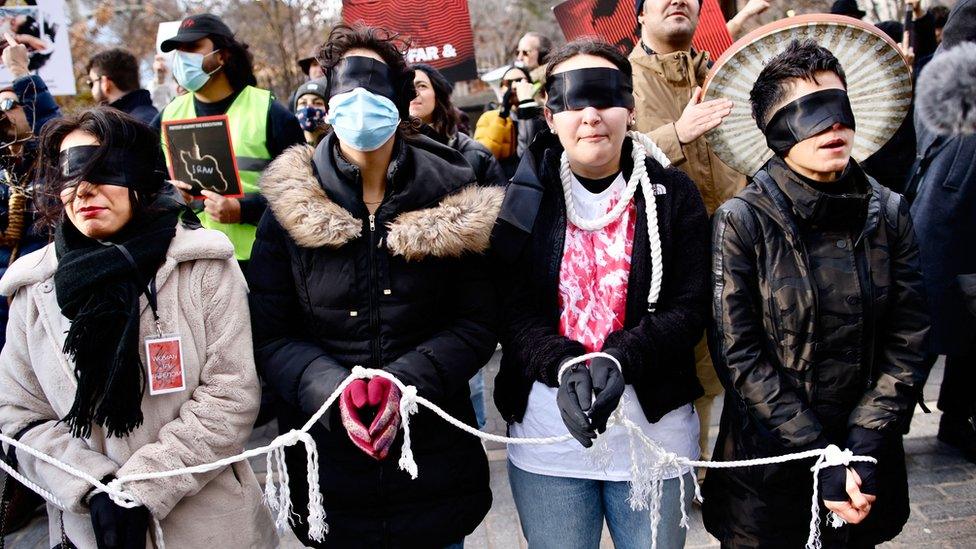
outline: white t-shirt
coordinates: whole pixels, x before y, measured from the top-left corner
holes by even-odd
[[[508,457],[515,466],[532,473],[554,476],[611,481],[629,481],[631,463],[627,430],[619,426],[613,426],[599,437],[609,437],[607,442],[611,452],[609,458],[594,458],[587,455],[587,450],[574,439],[557,444],[539,445],[509,445]],[[665,450],[692,459],[699,458],[699,420],[692,405],[688,404],[671,411],[655,423],[648,423],[632,386],[627,384],[623,398],[625,415],[640,427],[645,435],[661,444]],[[509,434],[514,437],[548,437],[568,434],[556,403],[557,390],[537,381],[532,385],[523,422],[510,425]],[[604,214],[627,185],[620,174],[608,189],[596,195],[585,189],[574,177],[572,191],[577,214],[584,219],[593,219]],[[598,461],[606,467],[596,465]]]

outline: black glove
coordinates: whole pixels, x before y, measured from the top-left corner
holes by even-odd
[[[586,413],[591,408],[592,392],[592,385],[590,373],[587,367],[582,364],[576,364],[564,373],[557,394],[557,403],[564,423],[569,431],[578,442],[589,449],[596,437]]]
[[[818,479],[821,500],[844,502],[850,499],[846,489],[847,468],[841,464],[820,469],[818,473]]]
[[[604,357],[597,357],[590,360],[589,369],[593,392],[596,396],[590,414],[591,427],[598,433],[603,433],[606,429],[609,417],[617,407],[625,388],[625,382],[621,372],[613,361]]]
[[[849,433],[847,443],[848,448],[855,455],[866,455],[879,459],[886,442],[886,435],[877,430],[854,426]],[[865,462],[852,462],[850,466],[857,473],[861,480],[860,491],[864,494],[877,495],[878,490],[876,470],[877,472],[877,464]]]
[[[142,506],[130,509],[119,506],[113,502],[106,493],[98,493],[89,499],[90,515],[98,549],[145,549],[150,516],[147,508]]]

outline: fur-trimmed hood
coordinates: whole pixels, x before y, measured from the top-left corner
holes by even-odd
[[[387,232],[385,243],[391,253],[413,261],[425,257],[458,257],[467,252],[482,253],[488,249],[492,229],[504,198],[504,189],[496,187],[479,187],[472,183],[451,189],[428,207],[398,211],[385,225]],[[330,154],[328,150],[318,151],[307,145],[298,145],[284,152],[266,169],[261,179],[261,188],[276,219],[298,245],[307,248],[328,247],[337,248],[362,236],[367,220],[358,217],[329,196],[325,189],[333,181],[320,182],[322,175],[313,170],[316,154]],[[425,149],[411,152],[429,162],[432,155]],[[457,153],[441,147],[457,156],[448,158],[452,162],[463,161]],[[333,141],[326,139],[320,147],[329,147]],[[395,204],[398,197],[394,194],[389,200]],[[429,176],[432,170],[427,169],[422,172]],[[406,185],[414,185],[418,183],[409,181]],[[326,177],[337,177],[335,173]]]

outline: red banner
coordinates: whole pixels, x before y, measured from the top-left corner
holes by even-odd
[[[397,33],[409,43],[406,55],[408,63],[427,63],[441,71],[448,80],[456,81],[473,79],[477,77],[473,37],[468,9],[467,0],[343,0],[342,19],[347,24],[363,23]]]
[[[588,36],[597,36],[616,46],[625,54],[629,54],[638,41],[637,21],[633,2],[614,0],[567,0],[553,7],[554,14],[567,40]],[[725,25],[725,20],[717,0],[703,0],[698,26],[692,41],[693,47],[698,50],[708,51],[713,59],[717,59],[733,42]]]

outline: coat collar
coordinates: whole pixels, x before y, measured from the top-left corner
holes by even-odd
[[[645,51],[641,44],[637,44],[628,58],[632,64],[651,70],[667,81],[678,84],[688,83],[697,85],[703,83],[708,72],[710,63],[708,53],[704,51],[698,52],[693,50],[687,52],[681,51],[667,54],[649,53]]]
[[[789,171],[778,157],[774,157],[753,177],[759,193],[747,190],[738,196],[763,211],[779,225],[794,245],[800,240],[799,223],[805,222],[817,214],[824,206],[823,202],[828,196],[809,187],[786,181],[784,171]],[[876,232],[880,222],[882,207],[880,185],[864,172],[853,158],[849,169],[856,170],[856,176],[863,177],[868,187],[867,196],[859,199],[867,201],[867,208],[863,226],[857,241]],[[783,187],[791,184],[795,186],[785,191]]]
[[[188,229],[179,223],[174,237],[166,253],[166,259],[156,275],[157,285],[162,286],[168,276],[180,263],[203,259],[212,259],[225,260],[233,257],[233,246],[224,234],[216,231],[205,229]],[[0,295],[11,296],[21,287],[43,282],[53,277],[58,264],[53,242],[41,249],[21,257],[9,267],[0,282]]]
[[[458,257],[467,252],[481,253],[487,249],[490,235],[504,196],[504,189],[458,184],[468,180],[451,178],[450,165],[434,165],[414,171],[415,179],[403,178],[399,190],[393,190],[387,205],[395,211],[387,225],[386,245],[392,253],[412,260],[426,257]],[[298,245],[305,248],[338,248],[360,237],[363,231],[365,210],[353,184],[342,178],[342,168],[323,158],[332,156],[328,149],[331,140],[326,140],[316,149],[303,145],[294,146],[283,153],[265,170],[261,180],[261,188],[276,219]],[[412,144],[404,144],[403,162],[415,162],[415,166],[423,164],[424,160],[410,159]],[[408,204],[420,202],[426,207],[405,208]],[[454,174],[473,173],[465,167]],[[353,214],[349,208],[355,208],[359,216]],[[347,203],[341,206],[336,196]],[[359,204],[349,204],[355,198]]]

